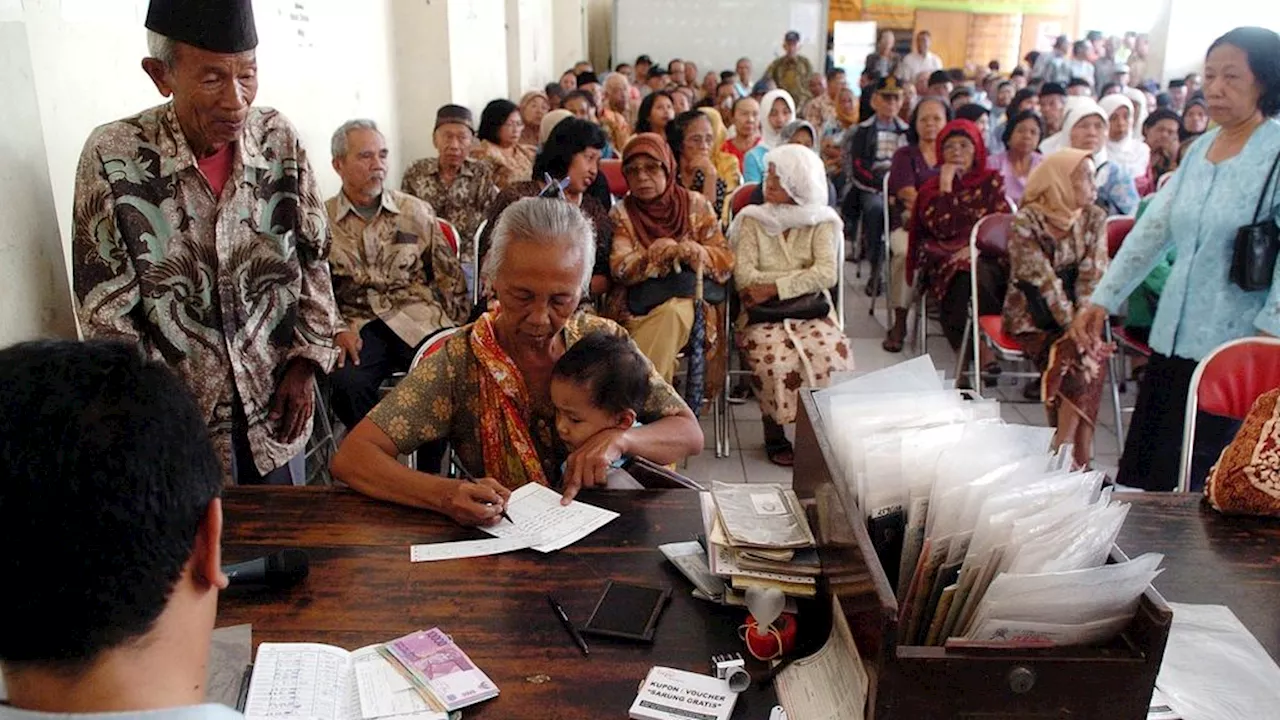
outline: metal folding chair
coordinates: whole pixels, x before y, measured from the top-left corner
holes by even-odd
[[[1256,399],[1262,394],[1280,386],[1280,338],[1262,337],[1247,337],[1228,342],[1216,348],[1200,361],[1192,377],[1188,392],[1177,491],[1186,492],[1190,488],[1192,458],[1196,429],[1197,413],[1201,410],[1216,415],[1241,420],[1246,417]]]
[[[889,264],[891,251],[889,235],[890,231],[889,198],[889,183],[890,175],[886,173],[881,184],[880,195],[882,199],[882,212],[883,230],[881,239],[865,238],[865,242],[882,242],[881,262],[879,267],[871,267],[868,279],[868,283],[878,283],[880,291],[872,295],[868,314],[874,318],[878,299],[883,295],[885,299],[886,321],[883,325],[887,331],[892,322],[892,311],[888,306],[887,269]]]
[[[481,280],[482,259],[480,256],[481,238],[489,223],[489,219],[485,218],[478,227],[474,237],[475,257],[473,263],[473,278],[471,288],[471,303],[472,307],[479,303],[481,292],[482,278]]]
[[[1021,363],[1030,360],[1013,338],[1003,331],[1002,315],[978,315],[979,282],[978,263],[979,257],[1000,258],[1008,255],[1008,236],[1014,217],[1011,213],[997,213],[982,218],[973,227],[970,238],[971,293],[968,317],[961,347],[957,354],[956,377],[961,377],[967,352],[971,349],[972,353],[970,371],[973,381],[972,386],[978,395],[982,395],[980,352],[980,344],[985,342],[999,362]],[[1040,374],[1033,372],[1014,372],[1001,375],[1018,378],[1037,378]]]

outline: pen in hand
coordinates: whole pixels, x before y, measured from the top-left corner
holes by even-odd
[[[454,449],[449,447],[450,459],[455,468],[462,474],[464,480],[469,483],[476,484],[480,482],[469,472],[461,461]],[[514,525],[514,522],[504,509],[500,514],[501,517]],[[493,503],[485,503],[489,506]]]
[[[549,604],[560,621],[562,625],[579,648],[584,656],[589,656],[589,649],[584,639],[576,627],[572,624],[562,606],[556,601],[552,595],[548,593],[546,597]]]

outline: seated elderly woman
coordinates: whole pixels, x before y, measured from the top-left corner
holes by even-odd
[[[1002,141],[1004,151],[988,156],[988,167],[1001,173],[1008,198],[1015,203],[1021,202],[1030,174],[1044,158],[1037,149],[1041,142],[1044,130],[1044,121],[1035,111],[1022,111],[1011,117],[1004,127]]]
[[[715,108],[707,107],[697,109],[706,116],[711,124],[714,136],[711,160],[717,171],[718,178],[724,182],[726,187],[726,192],[731,192],[741,184],[741,169],[738,159],[723,148],[728,139],[728,132],[721,115]]]
[[[1014,337],[1042,374],[1041,397],[1055,429],[1054,448],[1072,442],[1075,466],[1087,467],[1091,461],[1093,437],[1102,389],[1107,351],[1103,346],[1080,348],[1065,334],[1080,307],[1087,305],[1108,264],[1106,213],[1096,205],[1095,169],[1088,150],[1064,149],[1046,158],[1032,174],[1009,238],[1010,279],[1003,312],[1004,331]]]
[[[1106,148],[1109,161],[1124,167],[1135,180],[1147,174],[1150,162],[1150,148],[1133,134],[1135,110],[1132,100],[1120,93],[1103,97],[1098,104],[1108,116],[1108,122]]]
[[[929,180],[920,190],[914,205],[909,231],[907,281],[912,283],[918,270],[925,285],[939,303],[941,325],[953,350],[960,348],[968,315],[973,271],[977,273],[979,288],[979,313],[999,314],[1003,306],[1006,278],[1005,270],[997,261],[981,257],[977,268],[970,268],[969,241],[973,226],[984,216],[1010,211],[1001,174],[987,167],[985,149],[979,129],[970,121],[954,120],[945,126],[937,139],[937,154],[942,160],[939,175]],[[997,373],[1000,367],[988,360],[989,350],[983,345],[983,371]]]
[[[540,143],[539,136],[541,121],[551,109],[547,94],[542,91],[531,91],[522,96],[518,106],[523,124],[523,129],[519,140],[519,144],[537,147]]]
[[[1067,148],[1090,150],[1097,171],[1098,203],[1110,215],[1132,215],[1136,212],[1139,200],[1134,176],[1122,165],[1109,157],[1106,142],[1109,132],[1109,119],[1105,110],[1091,99],[1081,98],[1070,105],[1061,131],[1045,140],[1040,149],[1045,155]]]
[[[501,307],[450,337],[441,350],[423,360],[346,438],[332,463],[333,476],[360,492],[382,500],[437,511],[463,524],[493,524],[504,510],[509,491],[532,481],[561,488],[570,499],[583,487],[602,485],[610,465],[625,455],[643,457],[660,464],[676,463],[702,449],[703,436],[696,418],[666,381],[655,375],[636,428],[601,431],[569,454],[556,432],[556,414],[550,396],[552,368],[563,353],[583,337],[599,331],[625,337],[625,331],[610,321],[576,312],[593,267],[595,246],[590,223],[575,207],[556,199],[528,198],[514,204],[501,216],[485,269]],[[412,470],[397,462],[397,455],[410,453],[425,443],[443,439],[450,443],[465,466],[481,480],[476,485]]]
[[[599,175],[599,162],[606,142],[603,130],[595,124],[576,118],[567,118],[559,121],[551,130],[534,163],[535,180],[513,184],[499,194],[491,207],[489,221],[479,239],[479,254],[482,264],[488,252],[501,215],[512,204],[523,198],[536,196],[547,190],[546,175],[560,184],[559,195],[566,201],[580,209],[593,225],[596,244],[595,264],[589,288],[591,296],[604,295],[610,287],[608,259],[612,244],[613,225],[608,208],[589,192]]]
[[[911,216],[919,189],[930,179],[938,174],[941,161],[937,148],[937,138],[944,126],[952,119],[951,110],[944,99],[927,96],[920,101],[912,112],[906,136],[908,144],[899,148],[892,157],[889,174],[890,223],[889,305],[893,310],[894,319],[882,344],[882,350],[894,353],[902,351],[907,328],[908,311],[913,301],[914,288],[906,279],[908,248],[908,235],[904,219]]]
[[[509,100],[499,99],[489,103],[482,113],[477,135],[480,141],[472,148],[472,156],[478,159],[487,159],[494,165],[497,171],[495,179],[500,189],[512,183],[531,180],[532,164],[536,152],[534,147],[519,143],[523,132],[523,124],[519,108]]]
[[[744,183],[759,183],[763,181],[765,170],[763,158],[769,150],[785,142],[781,136],[783,129],[795,119],[796,112],[795,103],[791,96],[786,90],[777,89],[765,93],[758,110],[766,116],[762,125],[762,138],[759,144],[744,155]]]
[[[643,133],[632,138],[623,152],[623,170],[631,191],[612,211],[615,230],[610,266],[615,284],[604,314],[628,328],[640,350],[652,361],[662,377],[670,382],[675,372],[677,354],[687,344],[694,317],[695,275],[700,268],[704,281],[704,303],[723,303],[726,284],[732,274],[734,261],[709,200],[678,185],[674,159],[664,138],[652,133]],[[707,307],[708,368],[714,369],[724,358],[719,345],[715,307]],[[718,375],[709,370],[708,379]]]
[[[795,455],[782,427],[795,421],[800,387],[826,387],[835,373],[853,369],[851,347],[836,319],[830,289],[837,285],[836,243],[843,240],[842,220],[828,202],[828,182],[819,155],[791,143],[770,151],[766,157],[765,204],[748,206],[739,213],[731,231],[737,250],[735,278],[748,322],[740,336],[740,348],[752,373],[752,384],[761,404],[767,455],[777,465],[792,466]]]
[[[717,218],[722,216],[727,189],[727,185],[712,159],[712,152],[715,147],[715,133],[710,119],[700,111],[688,111],[677,116],[666,128],[666,137],[676,162],[678,183],[682,187],[702,196],[712,203]]]
[[[819,148],[815,139],[818,133],[815,127],[806,120],[795,120],[784,127],[781,134],[782,146],[791,145],[798,145],[819,154]],[[825,182],[827,189],[827,204],[836,208],[838,201],[838,195],[834,182],[829,179]],[[751,194],[749,202],[756,205],[766,202],[765,197],[764,182],[755,187]]]

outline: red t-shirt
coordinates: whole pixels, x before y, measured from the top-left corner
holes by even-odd
[[[198,160],[198,166],[208,181],[213,191],[215,198],[220,198],[224,187],[231,175],[234,157],[234,147],[233,143],[228,143],[212,155]]]
[[[744,170],[745,155],[751,148],[744,150],[739,150],[731,138],[723,143],[721,150],[734,156],[738,162],[740,172]]]

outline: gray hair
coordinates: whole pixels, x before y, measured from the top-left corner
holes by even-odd
[[[582,287],[584,291],[589,285],[596,257],[595,233],[593,226],[578,208],[563,200],[537,197],[520,199],[501,212],[492,236],[492,243],[484,262],[483,275],[492,284],[500,272],[510,243],[514,240],[534,242],[547,248],[570,246],[583,261]]]
[[[371,130],[380,132],[375,122],[370,119],[354,119],[344,122],[334,133],[331,140],[331,155],[334,160],[345,157],[348,151],[348,133],[354,130]]]
[[[147,43],[149,56],[161,61],[166,68],[173,68],[176,60],[177,42],[173,39],[152,30],[147,29]]]

